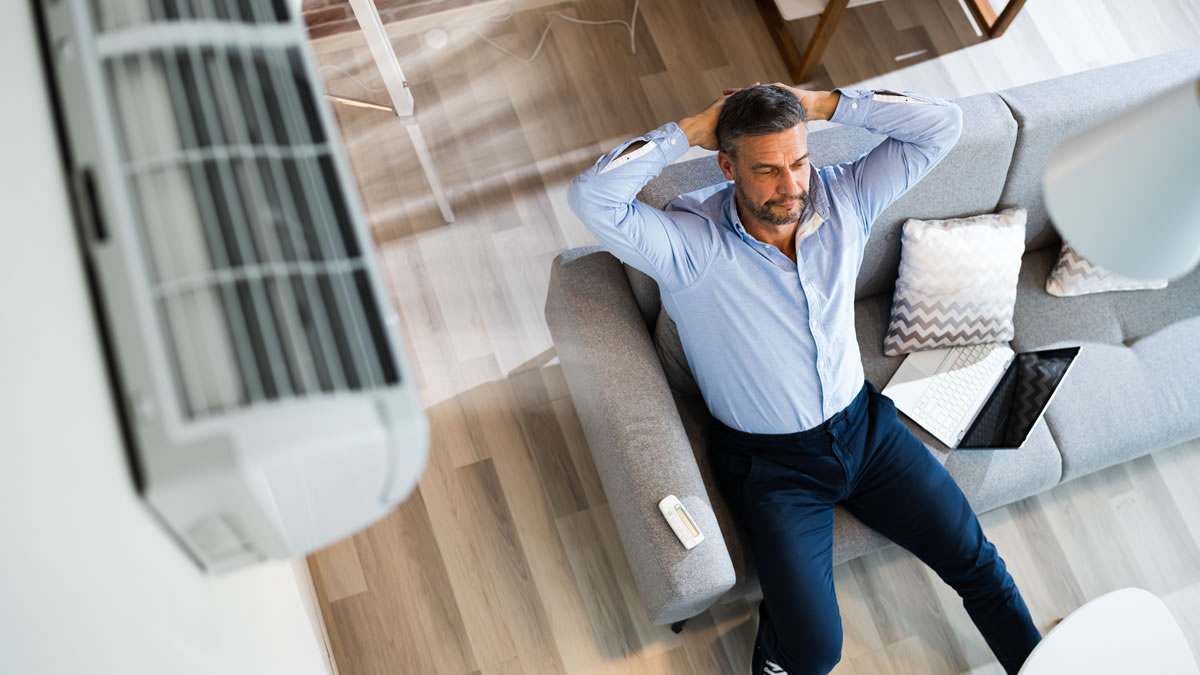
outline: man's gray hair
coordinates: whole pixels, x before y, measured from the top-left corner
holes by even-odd
[[[759,85],[739,90],[727,98],[720,113],[716,127],[716,135],[719,149],[734,157],[739,139],[746,136],[761,136],[788,130],[799,124],[806,124],[808,119],[807,110],[791,90],[775,85]]]

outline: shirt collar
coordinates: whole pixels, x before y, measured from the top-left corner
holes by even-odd
[[[810,162],[810,176],[808,197],[803,204],[799,220],[801,226],[808,223],[814,212],[820,215],[822,221],[828,221],[830,217],[830,205],[824,183],[818,171]],[[730,224],[743,240],[751,241],[754,239],[746,231],[741,222],[736,209],[736,190],[731,182],[725,206],[726,214]]]

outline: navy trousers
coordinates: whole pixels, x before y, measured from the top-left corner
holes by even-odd
[[[791,434],[766,435],[741,432],[714,420],[709,446],[710,461],[720,489],[729,504],[754,557],[763,593],[758,641],[767,656],[792,675],[826,674],[841,660],[842,632],[832,573],[833,507],[840,502],[858,519],[916,555],[962,596],[965,609],[1006,671],[1015,674],[1041,638],[1015,583],[993,544],[987,540],[974,513],[955,481],[897,416],[895,404],[867,380],[853,402],[817,428]]]

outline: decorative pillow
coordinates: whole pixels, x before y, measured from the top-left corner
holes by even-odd
[[[1159,289],[1167,287],[1167,280],[1140,280],[1122,276],[1094,264],[1080,256],[1078,252],[1064,241],[1062,246],[1059,260],[1048,276],[1045,286],[1047,293],[1057,296],[1073,296],[1112,291]]]
[[[903,224],[901,258],[888,327],[883,346],[884,354],[890,356],[943,347],[1009,341],[1014,337],[1013,316],[1018,276],[1024,245],[1026,209],[1012,208],[996,214],[941,220],[910,219]]]
[[[692,374],[678,335],[676,324],[664,309],[658,313],[654,333],[654,344],[670,387],[682,393],[700,395],[699,388]]]

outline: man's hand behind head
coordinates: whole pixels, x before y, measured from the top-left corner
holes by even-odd
[[[679,121],[678,125],[687,137],[690,145],[699,146],[712,151],[718,150],[716,128],[722,107],[729,96],[741,89],[739,88],[728,88],[723,90],[723,94],[702,111],[695,115]],[[756,82],[753,86],[757,86],[761,83]]]
[[[774,85],[781,87],[790,91],[797,97],[808,112],[808,120],[826,120],[830,119],[840,98],[840,94],[836,92],[807,90],[794,87],[775,81]]]

